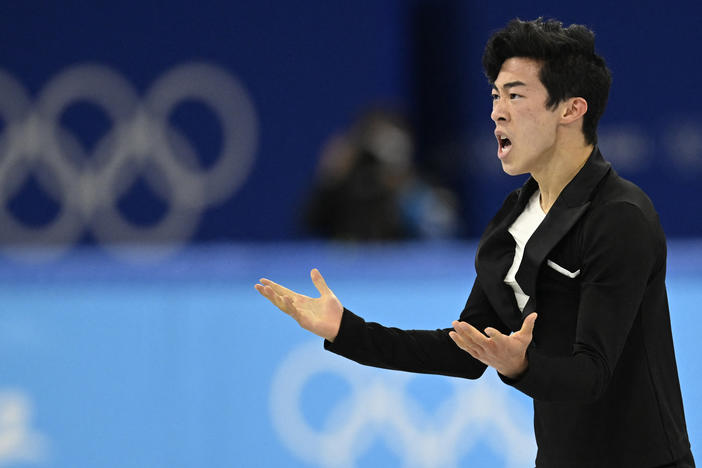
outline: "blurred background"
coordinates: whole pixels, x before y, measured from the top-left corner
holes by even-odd
[[[697,306],[702,300],[702,183],[702,95],[696,92],[702,69],[697,52],[702,43],[698,2],[590,2],[576,5],[553,1],[491,3],[453,0],[197,2],[182,1],[47,2],[31,1],[0,3],[0,385],[0,466],[74,467],[319,466],[524,467],[534,462],[531,401],[500,383],[490,371],[478,382],[367,369],[322,351],[322,345],[258,296],[252,285],[263,275],[306,293],[316,294],[306,273],[317,266],[345,305],[370,320],[407,328],[444,328],[460,313],[473,280],[475,242],[507,193],[525,181],[502,174],[492,133],[489,90],[479,59],[488,36],[512,18],[550,17],[591,26],[614,77],[607,112],[600,123],[600,148],[620,173],[642,187],[654,201],[669,240],[668,287],[679,368],[693,451],[702,444],[701,366],[696,359]]]

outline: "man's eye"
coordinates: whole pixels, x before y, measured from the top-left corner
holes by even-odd
[[[499,95],[497,94],[492,94],[491,96],[493,101],[495,101],[499,99]]]
[[[510,99],[515,99],[521,97],[521,96],[515,93],[510,93]]]

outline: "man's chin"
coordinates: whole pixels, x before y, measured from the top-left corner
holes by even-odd
[[[527,171],[523,170],[523,169],[505,162],[506,161],[502,161],[502,168],[505,173],[511,176],[515,176],[520,175],[527,173]]]

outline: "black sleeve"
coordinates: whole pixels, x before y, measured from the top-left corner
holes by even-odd
[[[528,369],[518,380],[512,380],[501,375],[502,380],[537,400],[548,401],[594,401],[605,391],[644,297],[649,279],[659,266],[661,249],[656,227],[646,220],[641,210],[635,205],[623,201],[599,207],[590,217],[583,233],[584,256],[582,271],[581,289],[575,340],[572,356],[546,356],[533,344],[527,349]]]
[[[481,376],[487,366],[458,347],[448,335],[452,328],[433,330],[403,330],[365,321],[348,310],[344,310],[340,329],[334,343],[325,340],[324,347],[328,350],[365,365],[390,369],[421,373],[438,374],[475,379]],[[460,319],[473,325],[481,331],[490,326],[508,333],[507,327],[500,321],[487,299],[477,279],[476,279]]]

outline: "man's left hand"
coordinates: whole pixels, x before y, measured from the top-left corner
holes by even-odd
[[[511,379],[515,379],[522,375],[528,367],[526,356],[526,349],[531,342],[534,325],[537,314],[532,312],[524,321],[520,330],[510,335],[505,335],[493,328],[489,327],[485,329],[486,336],[479,332],[476,328],[465,322],[456,321],[452,323],[454,331],[449,332],[449,335],[459,347],[485,364],[494,368],[501,374]]]

